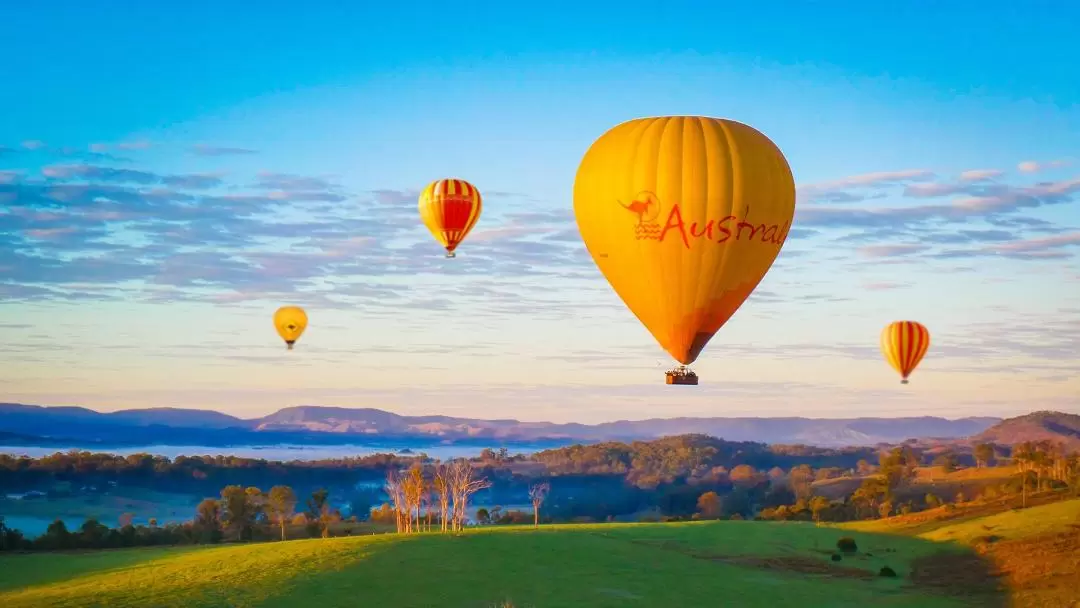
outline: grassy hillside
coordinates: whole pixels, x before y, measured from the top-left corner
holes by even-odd
[[[409,537],[387,535],[201,548],[120,550],[82,554],[35,554],[0,557],[0,604],[7,608],[59,606],[264,606],[487,607],[510,599],[517,608],[737,605],[747,607],[844,607],[863,604],[884,607],[1004,606],[1003,597],[981,589],[979,604],[943,593],[939,587],[914,583],[909,576],[918,562],[940,553],[940,546],[922,539],[852,532],[861,552],[834,563],[830,558],[838,538],[849,532],[801,523],[729,522],[643,524],[484,529],[457,536],[424,535]],[[897,571],[896,579],[877,576],[882,565]],[[970,552],[953,551],[973,565],[979,562]]]
[[[1007,481],[1018,472],[1014,466],[1001,466],[982,468],[967,468],[945,473],[940,466],[917,468],[915,480],[897,490],[897,497],[901,500],[916,499],[931,493],[948,500],[954,499],[956,495],[962,493],[969,498],[979,495],[986,487],[997,485]],[[817,481],[813,485],[814,493],[835,500],[840,500],[854,492],[869,477],[879,476],[873,475],[846,477]]]
[[[983,561],[976,568],[965,571],[965,561],[951,556],[932,556],[917,558],[913,563],[913,578],[924,585],[938,584],[959,594],[973,594],[983,592],[996,582],[1008,591],[1013,606],[1028,606],[1042,608],[1072,608],[1080,604],[1080,498],[1021,509],[1012,509],[988,513],[995,505],[974,505],[968,509],[936,509],[916,514],[874,521],[845,524],[841,527],[851,530],[913,535],[918,538],[972,548]]]
[[[1041,411],[1004,420],[972,438],[973,442],[989,442],[1001,445],[1013,445],[1028,441],[1047,441],[1064,444],[1071,450],[1080,449],[1080,415],[1048,411]]]

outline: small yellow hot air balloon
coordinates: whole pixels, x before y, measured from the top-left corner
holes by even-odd
[[[307,327],[308,319],[306,313],[302,308],[294,306],[286,306],[278,309],[275,313],[273,318],[275,329],[282,339],[286,342],[288,350],[292,350],[295,342],[299,339]]]
[[[930,335],[926,327],[916,321],[896,321],[885,327],[881,335],[881,348],[886,360],[902,377],[901,384],[908,384],[908,377],[920,363],[928,350],[930,343]]]
[[[788,235],[795,208],[795,185],[788,163],[775,144],[754,128],[731,120],[691,116],[640,118],[615,126],[595,141],[583,157],[574,182],[574,208],[579,231],[593,260],[619,296],[669,354],[685,366],[694,362],[708,342],[749,296],[773,264]],[[697,384],[697,376],[683,366],[667,374],[668,384]]]
[[[469,182],[459,179],[440,179],[429,184],[421,193],[419,199],[419,211],[421,219],[439,243],[446,248],[448,258],[456,257],[455,250],[469,233],[479,218],[482,210],[482,199],[478,190]]]

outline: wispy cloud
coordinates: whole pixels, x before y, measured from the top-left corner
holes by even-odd
[[[237,147],[215,146],[203,144],[196,144],[190,148],[190,152],[196,155],[215,157],[219,156],[244,155],[256,154],[257,150]]]
[[[1068,160],[1060,159],[1043,162],[1033,161],[1025,161],[1021,162],[1017,165],[1017,169],[1021,172],[1026,173],[1034,173],[1050,169],[1068,167],[1072,162]]]
[[[880,197],[880,193],[867,193],[866,191],[885,187],[930,180],[935,177],[934,172],[923,169],[908,169],[910,170],[878,172],[852,176],[836,180],[799,186],[797,190],[800,200],[837,203],[854,202]]]
[[[970,170],[960,173],[959,178],[962,181],[969,182],[990,180],[998,178],[1004,175],[1005,171],[994,169],[977,169],[975,170]]]

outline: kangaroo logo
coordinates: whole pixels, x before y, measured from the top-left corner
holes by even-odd
[[[640,191],[628,205],[620,200],[616,200],[622,208],[637,216],[637,222],[635,226],[635,239],[640,240],[646,239],[659,240],[661,228],[655,221],[661,210],[660,201],[652,191]]]

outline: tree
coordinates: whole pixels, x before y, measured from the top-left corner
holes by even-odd
[[[427,484],[423,472],[422,465],[415,464],[408,472],[402,482],[402,488],[406,511],[405,532],[409,533],[420,530],[420,507],[426,493]]]
[[[250,539],[252,528],[255,522],[256,511],[247,490],[238,485],[230,485],[221,490],[222,521],[225,527],[234,532],[237,541]]]
[[[811,466],[805,464],[791,468],[789,480],[792,489],[797,499],[808,499],[812,494],[812,485],[814,481],[814,472]]]
[[[385,491],[392,502],[395,515],[395,524],[397,533],[402,533],[405,531],[404,518],[407,508],[402,481],[394,470],[388,470],[385,485]]]
[[[697,501],[697,508],[702,518],[713,519],[718,518],[721,514],[722,502],[718,494],[713,491],[709,491],[700,495]]]
[[[990,466],[991,462],[995,459],[995,448],[993,444],[987,443],[981,443],[976,445],[973,451],[977,467],[981,468],[986,466]]]
[[[432,490],[435,494],[438,502],[440,526],[440,532],[446,532],[449,524],[449,513],[452,491],[448,481],[448,470],[447,466],[441,463],[437,463],[434,469],[432,484]]]
[[[822,496],[813,496],[809,502],[809,507],[811,511],[813,520],[816,522],[820,522],[823,513],[831,506],[831,502],[826,498]]]
[[[317,525],[323,539],[329,537],[329,526],[337,520],[338,516],[332,509],[329,502],[329,491],[324,488],[320,488],[312,493],[307,502],[307,512],[309,521],[314,525]]]
[[[745,464],[740,464],[731,470],[729,477],[734,484],[741,486],[748,486],[755,485],[758,480],[758,472],[753,466]]]
[[[195,528],[199,531],[201,539],[205,542],[215,543],[220,540],[222,523],[221,516],[221,503],[217,500],[211,498],[207,498],[200,502],[196,509]]]
[[[550,490],[550,484],[546,482],[542,482],[532,485],[529,489],[529,495],[532,503],[534,514],[534,528],[538,528],[539,516],[539,510],[546,498]]]
[[[944,452],[934,459],[934,465],[941,467],[943,472],[947,474],[955,471],[958,464],[958,459],[955,453],[951,451]]]
[[[280,525],[281,540],[286,540],[286,524],[293,516],[297,502],[297,499],[292,488],[288,486],[279,485],[271,488],[266,500],[266,510],[271,520]]]
[[[479,490],[490,487],[491,483],[484,478],[476,478],[473,466],[467,459],[456,459],[450,463],[447,472],[452,501],[452,514],[453,530],[458,531],[463,529],[467,514],[468,499]]]

